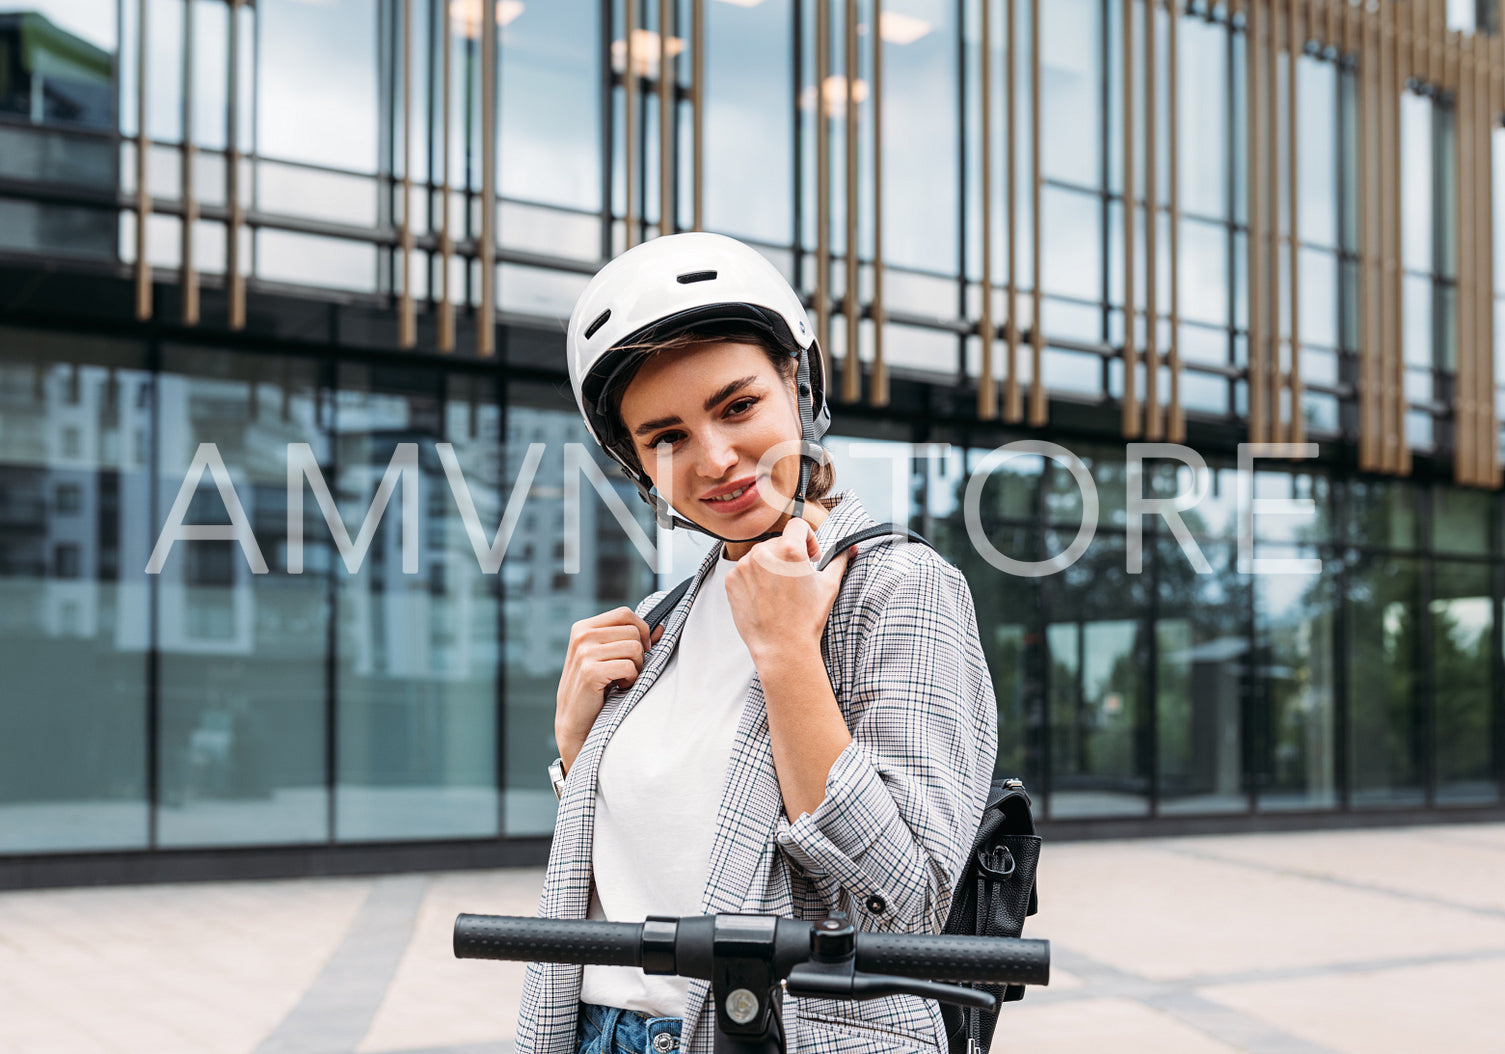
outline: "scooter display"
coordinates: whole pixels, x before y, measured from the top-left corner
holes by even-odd
[[[676,918],[654,916],[641,923],[460,914],[454,928],[454,954],[459,958],[637,967],[649,974],[673,975],[710,981],[716,1016],[715,1054],[787,1054],[781,1010],[782,998],[869,999],[904,993],[967,1007],[992,1008],[995,996],[961,984],[1045,985],[1049,982],[1050,948],[1047,940],[926,934],[896,934],[859,931],[839,912],[817,922],[760,915],[726,914]]]

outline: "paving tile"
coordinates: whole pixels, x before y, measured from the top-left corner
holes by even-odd
[[[435,877],[418,918],[410,946],[400,962],[384,1000],[358,1050],[363,1054],[465,1045],[511,1039],[515,1032],[524,972],[524,964],[454,959],[452,947],[453,923],[459,912],[534,916],[543,877],[542,868],[508,872],[458,873]]]
[[[1228,837],[1167,840],[1148,843],[1175,852],[1194,852],[1259,867],[1368,887],[1382,888],[1410,896],[1495,911],[1505,918],[1505,825],[1489,825],[1450,834],[1447,828],[1306,832],[1263,837],[1256,842],[1246,838]]]
[[[1498,1054],[1505,1046],[1501,1036],[1505,986],[1505,957],[1491,961],[1443,964],[1406,969],[1212,987],[1200,991],[1207,999],[1260,1017],[1286,1031],[1346,1054],[1374,1054],[1383,1050],[1419,1054]]]
[[[1270,873],[1238,864],[1169,853],[1147,843],[1068,843],[1043,853],[1040,866],[1041,912],[1030,921],[1030,934],[1057,940],[1091,958],[1127,972],[1158,980],[1227,973],[1498,948],[1505,948],[1505,920],[1309,879]],[[1285,836],[1258,836],[1259,843]]]
[[[999,1054],[1018,1052],[1032,1054],[1099,1054],[1108,1050],[1116,1054],[1230,1054],[1240,1048],[1228,1046],[1192,1028],[1172,1016],[1125,998],[1102,998],[1031,1007],[1027,996],[1024,1002],[1004,1008],[991,1050]]]

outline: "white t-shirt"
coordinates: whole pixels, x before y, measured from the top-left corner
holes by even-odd
[[[735,562],[722,557],[697,594],[676,647],[663,671],[615,731],[600,759],[592,858],[594,881],[589,918],[640,923],[647,915],[687,916],[701,914],[709,858],[717,827],[717,815],[730,754],[756,668],[734,624],[724,584]],[[580,997],[583,1002],[619,1007],[655,1016],[683,1016],[689,979],[647,975],[632,967],[585,966]]]

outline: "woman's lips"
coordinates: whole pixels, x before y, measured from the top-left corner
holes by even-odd
[[[739,497],[728,500],[714,500],[706,498],[701,499],[703,503],[718,514],[731,516],[738,515],[752,508],[761,501],[756,481],[748,484],[744,491]]]

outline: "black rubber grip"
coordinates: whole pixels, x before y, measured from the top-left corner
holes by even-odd
[[[460,914],[456,919],[453,938],[454,954],[458,958],[553,962],[590,965],[640,966],[642,957],[642,923],[611,923],[594,920],[566,920],[543,918]]]
[[[864,932],[856,934],[856,967],[859,971],[939,981],[1028,985],[1048,985],[1050,961],[1049,942],[1044,940],[1000,938],[953,935],[901,935]]]

